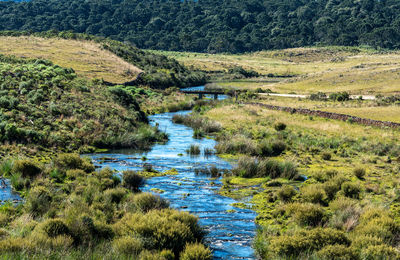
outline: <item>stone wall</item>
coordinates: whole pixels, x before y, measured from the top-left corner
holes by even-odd
[[[371,126],[385,127],[396,128],[400,128],[400,123],[398,123],[387,121],[382,121],[363,118],[348,115],[317,110],[313,110],[301,108],[294,108],[281,106],[277,106],[259,103],[251,102],[243,102],[243,104],[255,105],[269,109],[274,110],[283,111],[291,113],[295,113],[313,116],[323,117],[325,118],[345,121],[349,121],[355,123]]]

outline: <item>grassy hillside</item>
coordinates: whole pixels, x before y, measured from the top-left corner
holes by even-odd
[[[106,81],[114,83],[123,83],[133,81],[142,70],[119,57],[109,51],[103,49],[100,44],[94,42],[63,39],[57,38],[43,38],[31,36],[21,37],[16,37],[2,36],[0,39],[0,53],[7,55],[14,55],[19,57],[34,58],[50,60],[54,63],[62,67],[74,69],[77,75],[93,79],[103,79]]]
[[[146,125],[146,117],[133,97],[119,88],[108,88],[98,82],[78,77],[72,69],[65,69],[45,60],[31,59],[21,59],[8,56],[0,56],[0,124],[1,142],[6,146],[14,144],[24,144],[23,148],[33,154],[42,148],[55,148],[59,151],[70,151],[87,146],[105,147],[137,147],[146,146],[151,142],[160,139],[158,131]],[[8,149],[2,149],[2,156],[9,155]]]
[[[240,79],[243,75],[234,75],[238,79],[218,82],[218,85],[226,87],[230,86],[245,89],[268,89],[280,93],[293,93],[311,94],[319,91],[327,93],[347,91],[353,94],[369,94],[374,95],[379,93],[386,94],[400,93],[400,75],[399,70],[400,52],[394,51],[375,51],[370,49],[341,47],[328,47],[324,48],[302,48],[273,51],[265,51],[239,55],[188,53],[166,52],[156,52],[176,59],[188,66],[205,71],[213,75],[240,67],[246,70],[254,71],[264,76],[256,79]],[[280,77],[290,77],[285,79]]]
[[[164,89],[170,87],[186,87],[203,84],[208,80],[204,73],[194,71],[189,69],[172,58],[141,50],[128,43],[124,43],[105,38],[80,33],[49,31],[37,33],[24,31],[20,32],[10,31],[0,31],[0,36],[5,36],[6,46],[0,49],[6,49],[12,53],[22,55],[18,51],[26,52],[34,57],[38,57],[47,56],[57,62],[72,66],[84,75],[86,70],[91,70],[91,72],[86,74],[90,77],[101,77],[105,75],[110,79],[114,78],[117,82],[112,81],[111,84],[120,83],[130,83],[127,85],[144,85],[159,89]],[[47,45],[51,43],[52,46],[58,46],[62,48],[57,51]],[[140,77],[133,81],[140,70],[144,72]],[[87,56],[94,55],[97,51],[96,58]],[[6,38],[11,36],[9,43]],[[36,39],[33,40],[25,41],[25,39]],[[116,71],[117,75],[109,76],[115,73]],[[66,45],[65,49],[62,44]],[[78,48],[82,48],[79,52]],[[121,82],[125,79],[129,80]]]

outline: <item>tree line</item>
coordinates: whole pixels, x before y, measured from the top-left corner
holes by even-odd
[[[233,0],[145,0],[105,0],[99,1],[67,0],[63,1],[53,0],[33,0],[26,2],[0,2],[0,30],[21,30],[44,31],[53,29],[61,31],[71,31],[109,37],[116,40],[127,41],[141,48],[183,51],[210,52],[229,52],[236,53],[261,50],[316,45],[367,45],[378,48],[400,48],[400,2],[396,0],[361,0],[357,1],[347,0],[247,0],[243,1]]]

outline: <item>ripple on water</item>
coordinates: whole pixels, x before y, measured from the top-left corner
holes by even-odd
[[[230,164],[216,156],[187,156],[185,150],[192,144],[199,145],[201,149],[215,147],[215,140],[205,138],[200,140],[192,138],[194,130],[185,126],[172,123],[173,114],[184,114],[189,112],[179,112],[175,113],[166,113],[150,116],[151,124],[158,124],[160,129],[168,134],[170,140],[165,144],[157,144],[148,152],[121,151],[105,154],[95,154],[90,156],[98,163],[99,158],[104,157],[115,158],[98,165],[104,167],[108,166],[120,171],[128,169],[135,170],[141,170],[144,163],[140,159],[143,155],[148,159],[144,162],[152,165],[154,169],[164,171],[173,168],[178,169],[179,175],[155,177],[148,180],[142,191],[151,192],[152,187],[165,191],[160,196],[169,200],[172,207],[191,212],[199,217],[199,222],[208,232],[206,239],[213,251],[215,259],[255,259],[251,244],[256,232],[256,226],[254,222],[256,215],[254,211],[232,207],[231,204],[238,201],[216,194],[222,184],[220,180],[212,180],[206,176],[194,174],[194,169],[214,165],[221,169],[232,169]]]

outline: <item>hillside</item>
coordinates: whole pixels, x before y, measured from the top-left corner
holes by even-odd
[[[100,148],[125,147],[137,148],[146,147],[153,141],[163,140],[164,136],[146,124],[146,117],[133,97],[117,87],[108,88],[98,83],[77,76],[72,69],[63,68],[53,64],[49,61],[36,59],[20,59],[9,56],[0,56],[0,140],[3,144],[0,156],[9,156],[12,152],[34,155],[43,150],[72,151],[79,150],[83,152],[93,146]],[[23,144],[23,147],[17,144]]]
[[[217,85],[225,87],[234,87],[255,90],[259,88],[280,93],[286,93],[309,94],[319,92],[331,93],[345,91],[355,95],[372,95],[381,94],[386,95],[400,93],[400,76],[399,72],[400,56],[400,51],[377,51],[369,48],[349,47],[313,47],[311,48],[297,48],[269,51],[265,51],[243,54],[221,54],[185,53],[161,51],[155,51],[155,53],[169,56],[194,69],[201,70],[218,79]],[[248,78],[237,72],[238,68],[258,73],[261,77],[253,78]],[[231,74],[225,79],[221,80],[220,75]]]
[[[43,38],[31,36],[21,37],[2,36],[0,39],[0,54],[13,55],[20,57],[34,58],[50,60],[54,63],[60,66],[74,69],[77,75],[93,79],[103,79],[106,81],[116,83],[124,83],[134,80],[142,70],[131,64],[109,51],[103,49],[98,43],[87,41],[82,41],[53,38]]]
[[[371,0],[350,1],[324,0],[285,1],[275,0],[258,1],[254,0],[238,1],[225,0],[181,1],[176,0],[160,1],[152,0],[144,1],[140,0],[94,1],[72,0],[63,1],[53,0],[35,0],[27,2],[0,2],[0,30],[23,30],[44,31],[52,29],[85,33],[109,37],[119,40],[130,42],[141,48],[181,51],[212,52],[243,52],[282,48],[309,46],[318,44],[327,45],[369,45],[374,47],[393,48],[400,48],[400,3],[396,0],[377,1]]]

